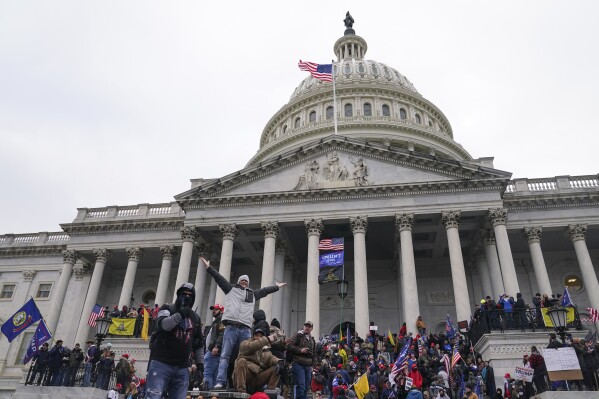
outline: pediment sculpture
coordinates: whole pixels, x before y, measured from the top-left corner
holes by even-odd
[[[372,184],[368,179],[368,168],[363,158],[359,157],[354,160],[350,155],[345,163],[341,160],[337,152],[334,151],[326,155],[326,159],[320,163],[316,160],[312,160],[305,164],[304,173],[300,175],[294,190],[306,190],[328,188],[355,187],[365,186]]]

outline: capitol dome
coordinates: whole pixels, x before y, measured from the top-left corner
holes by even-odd
[[[454,141],[450,123],[440,109],[421,95],[407,78],[395,69],[381,62],[364,59],[368,43],[351,29],[334,44],[334,52],[338,60],[334,65],[337,123],[337,134],[404,149],[456,160],[471,160],[471,156],[461,145]],[[261,134],[259,150],[247,165],[255,164],[301,146],[310,141],[335,134],[333,84],[308,76],[294,90],[289,100],[269,121]]]

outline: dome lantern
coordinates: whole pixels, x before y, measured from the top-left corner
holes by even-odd
[[[359,60],[363,59],[367,50],[367,45],[365,40],[359,36],[355,35],[353,27],[354,20],[353,19],[348,11],[344,20],[346,28],[344,36],[337,40],[334,46],[334,52],[337,57],[337,63],[345,59],[354,59]]]

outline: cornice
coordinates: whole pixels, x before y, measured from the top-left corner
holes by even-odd
[[[63,252],[66,248],[66,245],[46,245],[42,246],[14,247],[4,248],[0,249],[0,257],[9,257],[32,256],[58,256],[62,259]]]
[[[338,189],[327,189],[280,192],[253,194],[248,194],[241,196],[230,196],[195,198],[181,200],[181,206],[185,209],[199,209],[281,204],[341,200],[389,197],[422,195],[490,191],[502,191],[507,183],[507,179],[498,178],[485,180],[458,180],[438,182],[430,182],[395,185],[386,185],[342,188]]]
[[[74,223],[66,224],[60,224],[64,231],[71,235],[96,234],[108,234],[126,232],[135,232],[158,231],[172,230],[176,231],[181,229],[184,224],[184,217],[177,217],[179,218],[163,219],[157,220],[153,219],[137,220],[124,220],[93,222]]]
[[[504,207],[511,211],[523,211],[537,209],[553,209],[579,207],[599,207],[599,191],[594,191],[585,193],[575,192],[563,193],[539,194],[528,196],[514,196],[511,194],[506,194],[503,199]]]

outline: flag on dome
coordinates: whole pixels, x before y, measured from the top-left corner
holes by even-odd
[[[333,73],[332,75],[333,68],[333,64],[319,64],[311,62],[305,62],[300,60],[298,64],[300,70],[310,72],[313,77],[319,80],[327,82],[333,82]]]

